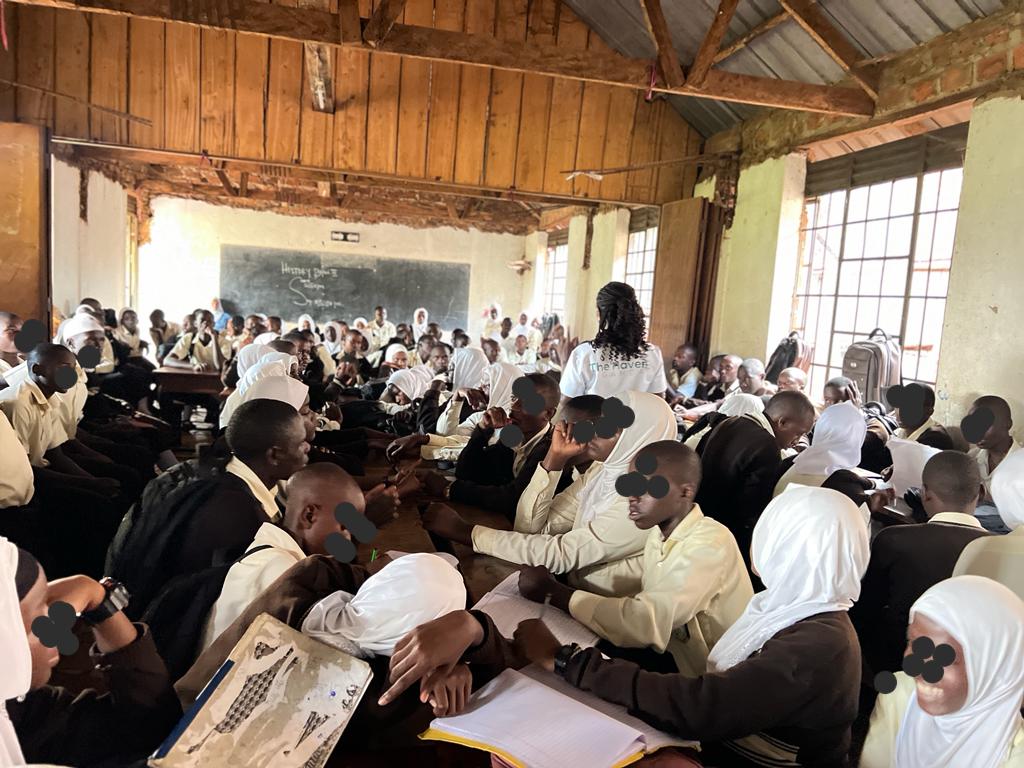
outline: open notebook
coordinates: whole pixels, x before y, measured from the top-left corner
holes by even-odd
[[[559,609],[534,602],[521,596],[518,588],[519,572],[515,571],[478,601],[474,608],[488,614],[504,637],[512,638],[518,624],[523,620],[543,617],[544,623],[562,644],[576,643],[583,647],[596,645],[600,638],[589,629]]]
[[[661,748],[671,746],[697,746],[696,742],[680,739],[658,730],[629,715],[623,707],[605,701],[571,686],[553,674],[534,666],[518,671],[508,669],[474,694],[466,711],[457,716],[434,719],[421,738],[456,743],[497,754],[510,764],[523,768],[563,768],[571,765],[592,768],[613,768],[627,765]]]
[[[154,768],[196,768],[235,765],[259,768],[322,768],[353,715],[373,675],[368,664],[298,632],[265,613],[257,617],[183,718],[147,763]]]

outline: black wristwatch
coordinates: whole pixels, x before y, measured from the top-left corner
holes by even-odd
[[[130,601],[130,594],[123,584],[109,577],[104,577],[99,583],[105,588],[106,596],[100,605],[96,608],[82,613],[81,618],[90,625],[94,626],[103,622],[124,609]]]
[[[564,677],[567,665],[570,660],[577,652],[581,650],[580,646],[575,643],[567,645],[563,645],[556,654],[554,661],[554,672],[559,676]]]

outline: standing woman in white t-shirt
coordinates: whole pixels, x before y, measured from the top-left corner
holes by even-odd
[[[661,394],[668,388],[661,350],[656,346],[645,341],[646,325],[643,311],[631,286],[621,282],[609,282],[597,294],[596,302],[599,319],[598,332],[593,340],[580,344],[572,351],[562,373],[560,385],[564,403],[567,399],[587,394],[596,394],[604,397],[619,396],[629,390]]]

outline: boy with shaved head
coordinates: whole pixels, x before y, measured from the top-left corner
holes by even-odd
[[[647,446],[630,465],[630,471],[644,477],[646,482],[629,491],[629,517],[640,530],[650,530],[643,554],[642,588],[638,594],[626,597],[606,597],[571,588],[555,580],[543,565],[523,568],[518,582],[523,596],[541,603],[550,593],[551,602],[613,644],[622,648],[648,648],[660,654],[669,651],[676,669],[691,677],[705,673],[708,653],[729,626],[741,615],[754,592],[735,539],[724,525],[703,514],[695,499],[701,476],[701,462],[694,450],[674,441],[660,441]],[[673,671],[671,663],[664,671]]]
[[[348,502],[362,515],[365,511],[365,502],[362,491],[350,475],[335,464],[322,463],[307,466],[292,475],[287,484],[287,500],[282,526],[267,521],[261,525],[247,550],[248,554],[231,567],[226,577],[219,597],[208,617],[201,648],[206,649],[220,633],[231,624],[260,593],[293,565],[309,555],[328,553],[324,542],[330,534],[336,533],[351,538],[333,514],[337,506]]]
[[[992,504],[991,487],[991,475],[1006,457],[1020,448],[1010,432],[1013,426],[1011,409],[1007,401],[1000,397],[992,395],[986,395],[975,400],[965,420],[978,418],[978,414],[986,409],[991,413],[991,425],[980,435],[965,435],[973,445],[969,453],[977,462],[983,488],[982,503]]]
[[[922,476],[922,502],[929,521],[921,524],[892,526],[881,531],[872,542],[870,562],[862,581],[861,595],[849,615],[860,638],[865,660],[873,672],[899,670],[903,659],[910,606],[931,586],[950,577],[961,553],[970,542],[987,535],[973,514],[981,488],[977,465],[968,455],[948,449],[935,455],[925,465]]]

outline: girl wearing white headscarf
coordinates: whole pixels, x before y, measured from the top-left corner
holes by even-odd
[[[236,357],[236,369],[239,379],[245,375],[246,371],[254,365],[265,355],[273,351],[271,347],[254,342],[242,348],[238,353]]]
[[[634,594],[641,588],[642,553],[648,534],[636,527],[627,517],[628,499],[617,492],[614,481],[627,472],[632,459],[648,444],[676,437],[676,421],[664,398],[646,393],[625,392],[621,402],[633,412],[633,422],[613,440],[596,438],[588,444],[586,455],[595,460],[587,472],[561,493],[554,495],[561,472],[548,472],[541,463],[520,499],[513,531],[502,531],[475,525],[471,531],[474,551],[523,565],[544,565],[554,574],[567,574],[571,586],[602,595]]]
[[[415,310],[412,326],[413,332],[413,337],[415,342],[419,341],[420,337],[428,333],[429,314],[426,308],[420,307]]]
[[[724,399],[715,414],[707,414],[696,423],[684,441],[685,445],[696,450],[700,442],[718,420],[729,417],[763,413],[765,406],[763,399],[754,395],[738,393]]]
[[[0,536],[0,694],[0,768],[30,764],[92,765],[101,764],[127,765],[153,749],[182,715],[167,672],[150,635],[118,611],[94,627],[96,661],[108,692],[85,690],[74,694],[46,685],[59,659],[58,649],[45,647],[29,627],[39,618],[46,618],[50,604],[66,601],[78,613],[99,607],[104,588],[89,577],[79,575],[47,583],[41,566],[32,555]]]
[[[806,486],[821,486],[835,471],[855,469],[860,463],[862,447],[867,433],[867,425],[859,408],[850,402],[842,402],[826,408],[818,419],[814,429],[813,442],[807,449],[797,455],[792,465],[780,478],[773,494],[777,496],[793,483]]]
[[[308,314],[303,314],[298,317],[296,327],[299,331],[309,330],[316,336],[318,341],[322,339],[322,335],[313,317]]]
[[[392,388],[396,403],[400,406],[408,406],[415,400],[422,397],[430,382],[423,377],[418,375],[412,370],[397,370],[387,379],[387,387]]]
[[[461,379],[467,381],[477,380],[476,366],[483,362],[483,379],[476,384],[489,396],[486,408],[474,412],[461,421],[457,421],[462,411],[462,401],[458,395],[459,388],[453,386],[455,393],[438,421],[437,434],[469,436],[488,409],[501,407],[507,414],[511,408],[513,383],[525,374],[516,366],[508,363],[487,364],[486,358],[481,350],[474,348],[457,349],[455,355],[456,367],[452,378],[458,381],[460,377],[459,362],[467,358],[459,353],[470,353],[474,372],[470,376],[463,371]]]
[[[321,600],[311,608],[302,625],[303,633],[356,657],[365,659],[392,655],[396,643],[418,626],[466,606],[466,591],[463,579],[456,569],[444,559],[430,552],[406,555],[390,563],[363,583],[355,595],[340,590]]]
[[[341,353],[344,342],[345,331],[342,325],[336,321],[330,321],[325,325],[324,340],[324,347],[333,359]],[[332,341],[327,330],[333,330],[334,334],[334,338]]]
[[[390,345],[386,348],[381,366],[381,373],[386,374],[391,371],[408,368],[408,352],[402,344],[395,343]]]
[[[245,373],[239,380],[234,391],[228,396],[221,410],[219,424],[222,429],[226,428],[235,409],[242,403],[254,398],[248,393],[253,385],[261,379],[269,377],[290,377],[292,371],[297,364],[296,356],[270,349],[255,364],[246,369]]]
[[[981,576],[959,576],[940,582],[926,591],[911,607],[908,641],[927,635],[937,645],[947,643],[957,653],[953,664],[944,668],[942,680],[934,684],[898,671],[896,691],[878,696],[860,764],[863,768],[931,768],[941,766],[979,768],[1018,768],[1024,765],[1024,723],[1019,712],[1024,691],[1024,602],[1006,587]],[[940,628],[943,636],[933,637]]]
[[[752,562],[767,589],[754,595],[744,612],[711,649],[706,673],[693,679],[682,674],[653,674],[626,660],[604,658],[595,647],[572,656],[563,675],[569,683],[628,708],[631,714],[683,738],[701,740],[701,761],[707,765],[842,767],[850,744],[850,728],[857,714],[861,672],[859,643],[846,611],[859,596],[861,580],[869,559],[869,536],[866,521],[850,498],[832,490],[820,488],[792,488],[769,503],[753,531]],[[933,763],[928,768],[951,768],[951,764]]]

